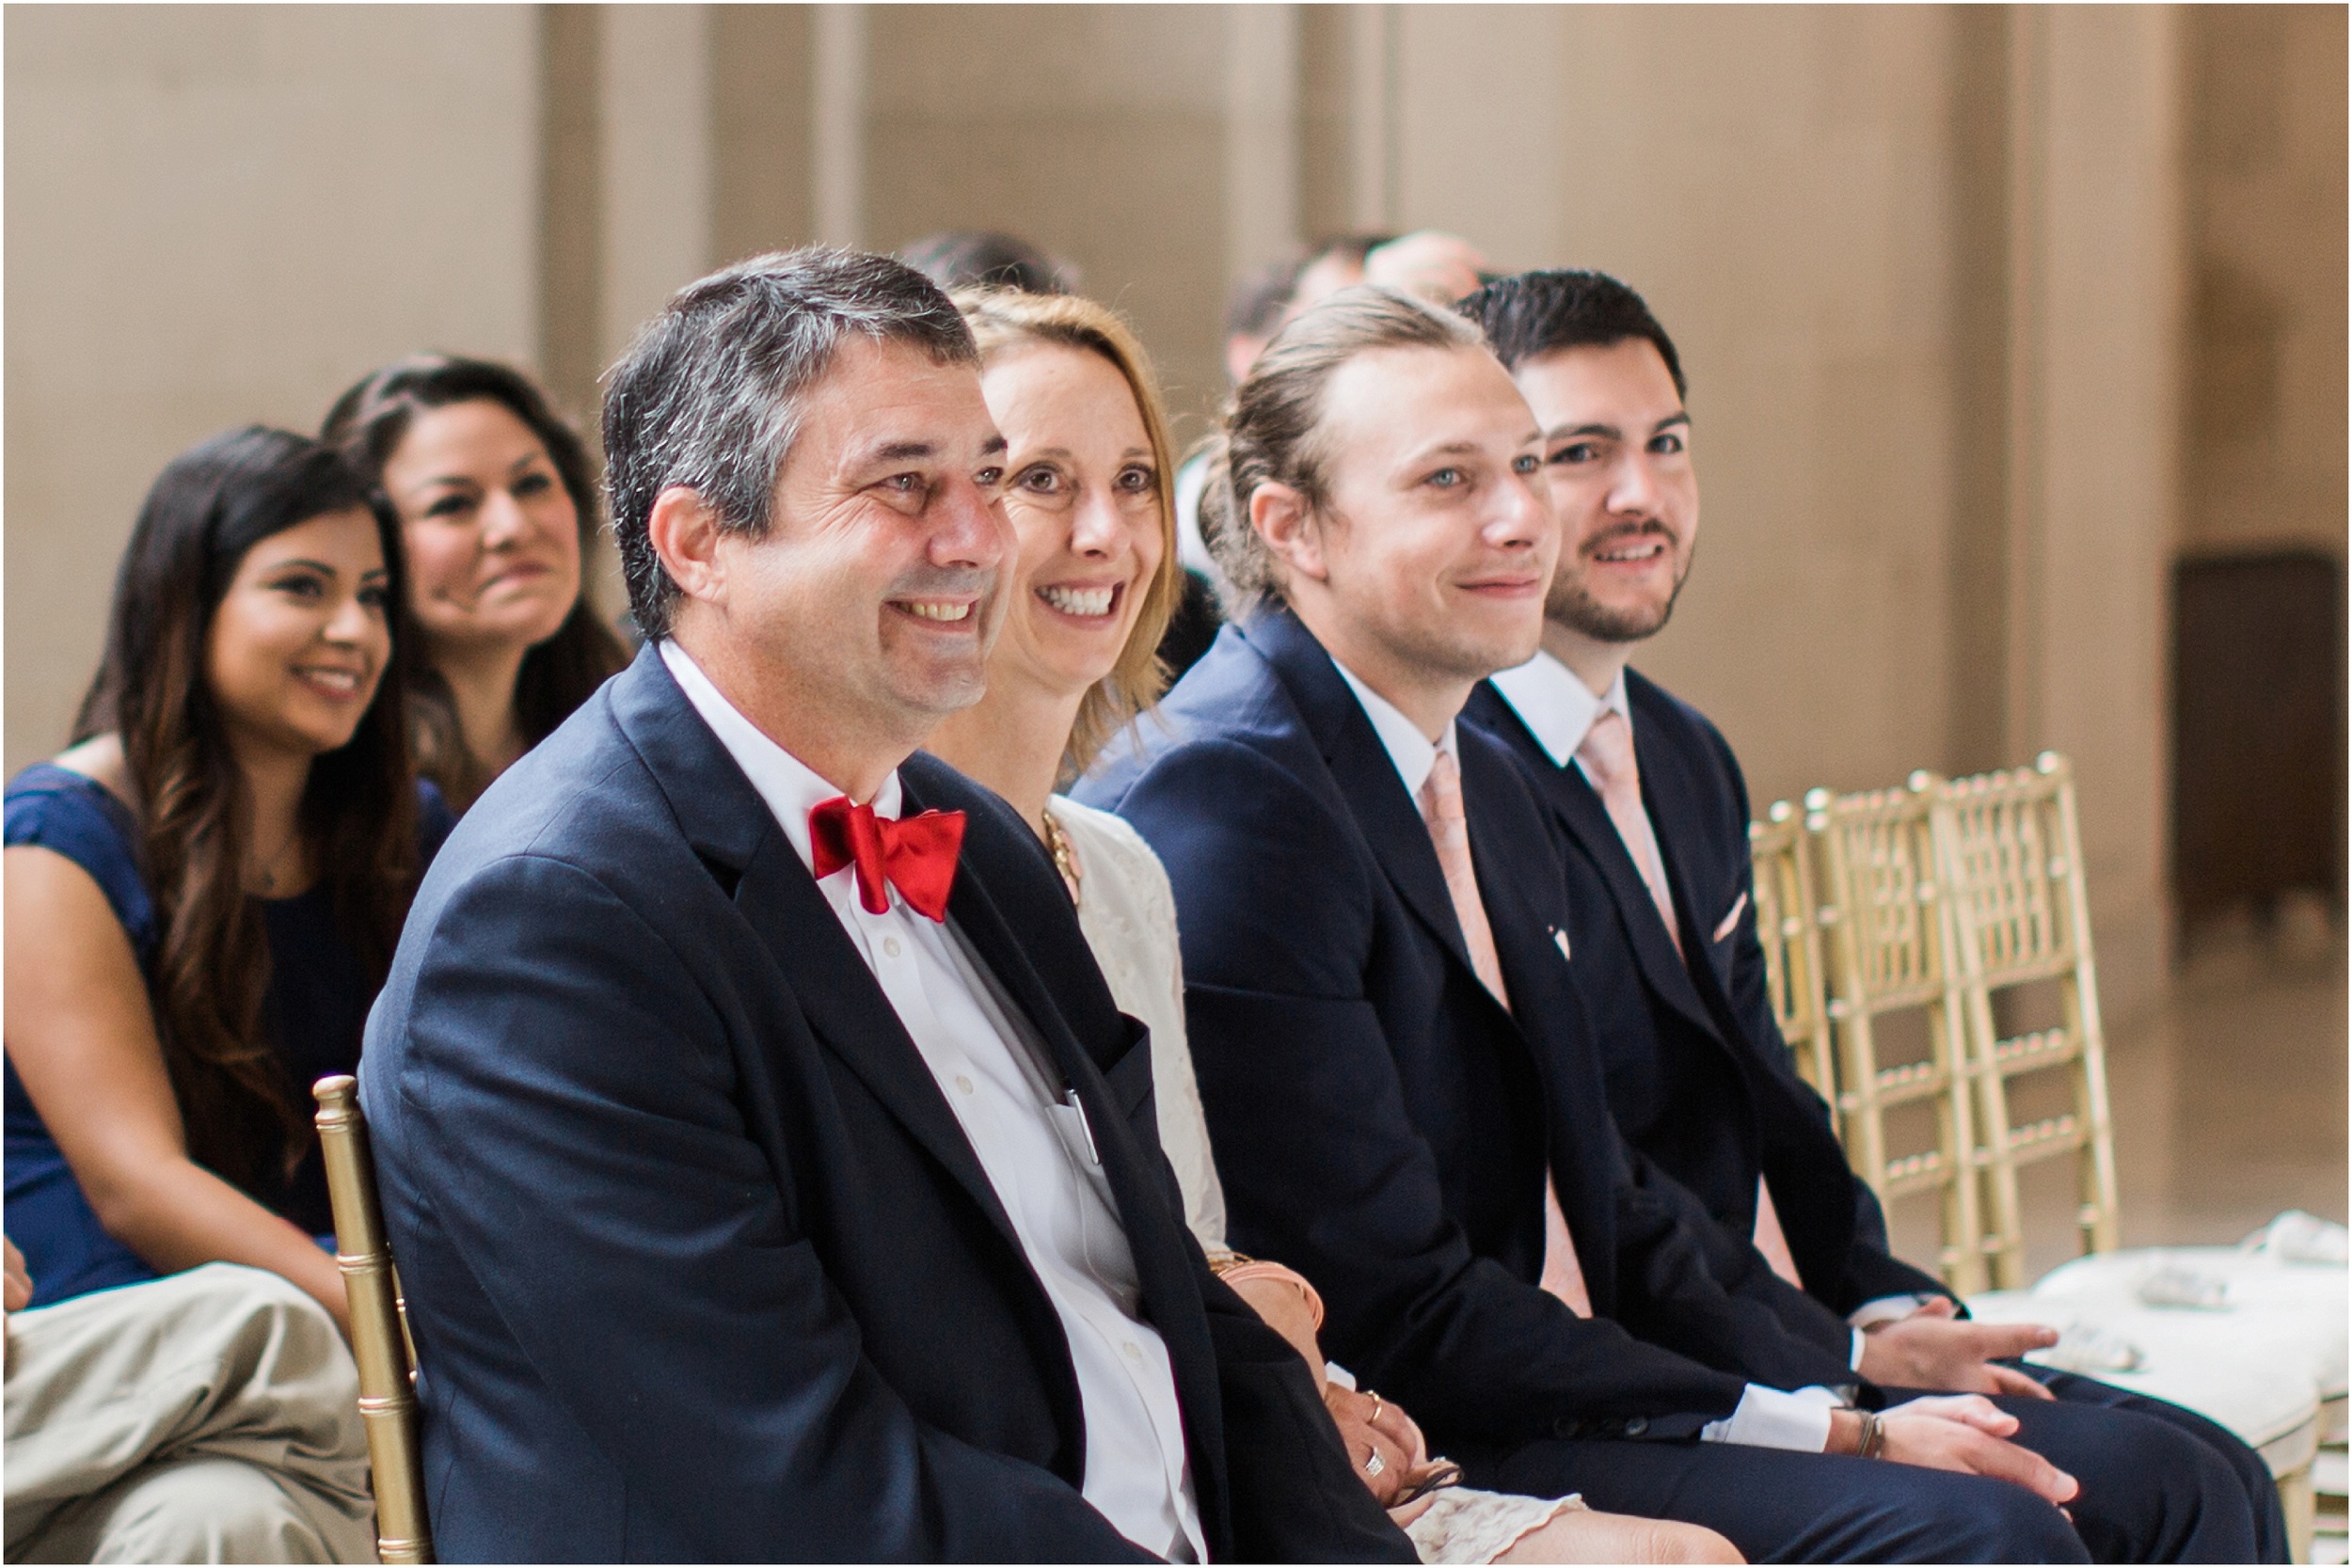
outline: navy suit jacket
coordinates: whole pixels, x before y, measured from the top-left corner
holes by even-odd
[[[1831,1127],[1826,1104],[1799,1076],[1771,1010],[1755,912],[1745,784],[1728,743],[1705,717],[1630,669],[1626,678],[1645,800],[1666,867],[1690,964],[1684,964],[1603,804],[1579,767],[1558,767],[1499,693],[1483,682],[1466,711],[1467,720],[1510,747],[1565,843],[1567,895],[1581,985],[1601,1043],[1610,1103],[1621,1133],[1720,1223],[1719,1251],[1753,1234],[1758,1174],[1769,1177],[1779,1218],[1807,1291],[1823,1308],[1810,1332],[1832,1340],[1848,1338],[1842,1316],[1874,1296],[1945,1291],[1939,1280],[1890,1256],[1883,1213],[1869,1187],[1853,1175]]]
[[[360,1076],[421,1366],[425,1483],[438,1546],[449,1560],[1133,1560],[1142,1555],[1080,1497],[1085,1445],[1079,1390],[1062,1327],[949,1105],[771,813],[649,648],[475,805],[424,881],[372,1023]],[[1214,1556],[1412,1560],[1354,1472],[1298,1356],[1213,1276],[1176,1213],[1173,1179],[1157,1147],[1147,1039],[1113,1005],[1050,863],[1009,807],[935,761],[917,756],[900,770],[909,813],[934,806],[971,814],[948,918],[1033,1023],[1086,1109],[1135,1257],[1146,1313],[1170,1352],[1205,1536]]]
[[[1542,811],[1503,749],[1464,728],[1460,758],[1474,863],[1513,1007],[1501,1007],[1475,976],[1425,824],[1360,705],[1311,632],[1285,610],[1232,627],[1078,794],[1133,822],[1168,867],[1178,905],[1191,1042],[1236,1244],[1301,1270],[1327,1303],[1325,1345],[1330,1355],[1410,1408],[1439,1443],[1599,1434],[1682,1438],[1734,1409],[1749,1379],[1781,1387],[1848,1378],[1842,1360],[1787,1332],[1772,1313],[1722,1289],[1672,1206],[1645,1191],[1613,1132],[1571,965],[1556,941],[1568,918]],[[1545,1170],[1552,1173],[1597,1316],[1581,1320],[1541,1288]]]

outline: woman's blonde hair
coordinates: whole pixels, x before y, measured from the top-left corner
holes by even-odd
[[[1137,616],[1114,669],[1084,695],[1062,758],[1063,783],[1081,775],[1123,728],[1156,703],[1166,687],[1168,674],[1157,656],[1157,646],[1183,593],[1173,499],[1175,463],[1165,413],[1147,351],[1117,313],[1095,302],[1073,295],[1045,295],[1001,289],[961,289],[950,295],[972,331],[985,367],[1007,351],[1025,342],[1042,342],[1097,354],[1113,365],[1127,382],[1147,434],[1156,472],[1155,499],[1162,548],[1160,562],[1144,590]]]
[[[1200,514],[1204,542],[1224,576],[1221,594],[1229,619],[1244,622],[1268,602],[1285,603],[1279,565],[1250,520],[1250,499],[1261,485],[1277,483],[1295,488],[1319,515],[1328,504],[1328,479],[1321,436],[1325,397],[1330,379],[1345,363],[1369,351],[1412,347],[1484,350],[1478,327],[1458,315],[1390,287],[1357,286],[1339,292],[1295,319],[1278,334],[1236,389],[1220,430],[1202,445],[1208,465]]]

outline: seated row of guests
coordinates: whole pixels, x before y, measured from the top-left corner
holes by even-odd
[[[1687,416],[1663,331],[1580,324],[1573,278],[1512,280],[1472,303],[1525,325],[1516,381],[1477,324],[1391,290],[1344,291],[1285,325],[1237,392],[1205,489],[1236,622],[1157,710],[1151,650],[1176,593],[1165,429],[1140,351],[1105,314],[1076,302],[968,295],[961,309],[894,261],[832,250],[761,257],[682,290],[612,373],[603,414],[612,510],[633,612],[650,643],[618,677],[487,789],[435,863],[400,942],[359,1069],[421,1370],[425,1472],[444,1554],[547,1559],[2233,1560],[2273,1553],[2277,1504],[2258,1460],[2186,1415],[2093,1386],[2052,1388],[2002,1359],[2049,1340],[2045,1330],[1978,1327],[1943,1307],[1856,1301],[1892,1264],[1867,1193],[1826,1180],[1749,1001],[1753,916],[1668,838],[1692,818],[1664,810],[1674,745],[1713,733],[1642,692],[1642,728],[1588,748],[1506,683],[1511,710],[1576,763],[1642,893],[1596,908],[1564,859],[1572,851],[1549,794],[1570,763],[1516,753],[1502,715],[1462,721],[1482,682],[1527,664],[1549,638],[1587,705],[1634,721],[1605,657],[1661,624],[1696,521],[1643,487],[1687,480]],[[1658,923],[1707,1015],[1720,1061],[1652,1020],[1648,1033],[1594,1025],[1644,1005],[1597,920]],[[1656,1050],[1642,1082],[1761,1152],[1702,1161],[1619,1105],[1624,1055]],[[1636,375],[1539,400],[1544,375],[1596,359]]]
[[[1359,1465],[1375,1463],[1368,1481],[1425,1561],[1734,1560],[1728,1544],[1706,1530],[1585,1511],[1577,1497],[1526,1497],[1458,1485],[1459,1467],[1429,1456],[1424,1437],[1403,1408],[1333,1380],[1315,1338],[1325,1310],[1311,1283],[1281,1264],[1242,1257],[1228,1246],[1223,1196],[1187,1047],[1175,910],[1167,874],[1123,820],[1053,792],[1066,775],[1081,774],[1157,694],[1153,653],[1179,590],[1166,421],[1142,348],[1108,310],[1089,301],[1009,293],[955,295],[981,354],[982,393],[1006,443],[1006,506],[1016,546],[1006,582],[1007,622],[989,657],[986,695],[939,724],[926,749],[1004,799],[1040,833],[1076,907],[1081,929],[1119,1008],[1148,1026],[1158,1132],[1183,1197],[1184,1219],[1219,1277],[1297,1348]]]
[[[372,375],[338,403],[321,440],[254,426],[206,441],[167,466],[147,497],[118,575],[102,662],[66,752],[12,779],[7,792],[6,1202],[8,1234],[27,1262],[27,1340],[71,1342],[47,1315],[64,1302],[208,1264],[243,1265],[210,1289],[252,1291],[256,1269],[308,1295],[324,1323],[346,1321],[308,1091],[317,1077],[356,1068],[363,1026],[420,876],[465,802],[624,662],[619,643],[581,596],[581,562],[596,517],[586,452],[525,378],[497,365],[424,356]],[[96,1430],[56,1401],[23,1403],[16,1363],[9,1379],[9,1518],[37,1515],[16,1478],[48,1474]],[[177,1290],[123,1291],[66,1319],[123,1326],[125,1348],[167,1321],[203,1319],[216,1339],[230,1325],[217,1312],[171,1314]],[[225,1505],[199,1522],[239,1542],[274,1538],[268,1522],[224,1527]],[[213,1340],[177,1345],[194,1367]],[[270,1401],[301,1403],[281,1378]]]

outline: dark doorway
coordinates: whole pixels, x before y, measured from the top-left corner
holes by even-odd
[[[2345,868],[2344,581],[2342,563],[2315,551],[2276,551],[2180,562],[2175,570],[2173,690],[2173,871],[2183,927],[2242,912],[2266,918],[2285,893],[2306,889],[2335,904],[2342,896]]]

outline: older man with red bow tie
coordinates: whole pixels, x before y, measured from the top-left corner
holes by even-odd
[[[1052,865],[1003,802],[914,751],[941,717],[977,699],[1000,604],[1002,451],[960,317],[923,278],[882,258],[810,250],[749,261],[682,290],[609,377],[604,429],[614,526],[646,652],[476,804],[421,890],[370,1033],[361,1077],[421,1370],[425,1465],[438,1546],[452,1560],[1413,1560],[1411,1549],[1359,1483],[1297,1354],[1214,1277],[1184,1229],[1174,1182],[1157,1147],[1148,1040],[1112,1004]]]

